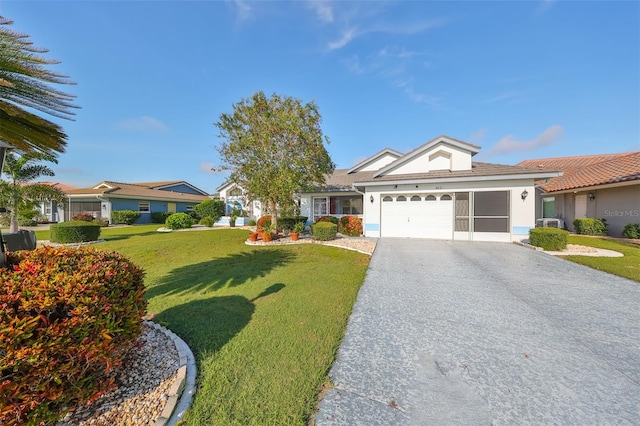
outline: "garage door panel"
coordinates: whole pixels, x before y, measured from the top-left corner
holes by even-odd
[[[382,202],[381,236],[386,237],[410,237],[419,238],[452,239],[453,233],[453,200],[442,200],[440,196],[429,197],[429,201],[425,200],[426,194],[420,196],[420,200],[410,201],[412,196],[406,196],[407,201],[397,201],[398,196],[391,195],[393,201]]]

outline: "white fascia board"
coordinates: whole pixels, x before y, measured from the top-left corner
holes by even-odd
[[[389,154],[396,157],[396,159],[401,158],[403,154],[390,148],[386,148],[381,151],[362,161],[351,168],[346,172],[349,174],[356,172],[361,169],[376,161],[385,155]]]
[[[549,177],[557,177],[561,175],[557,173],[541,174],[537,173],[535,174],[523,174],[505,175],[462,177],[439,178],[425,179],[395,180],[380,181],[360,182],[354,182],[354,186],[379,186],[392,185],[409,184],[432,183],[470,182],[475,181],[517,180],[528,179],[537,179]]]

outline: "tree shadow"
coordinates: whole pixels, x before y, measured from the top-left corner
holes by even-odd
[[[173,270],[168,274],[160,279],[156,284],[147,289],[146,296],[148,300],[157,296],[202,291],[216,291],[224,287],[233,287],[241,285],[251,280],[264,276],[275,268],[285,265],[295,259],[295,255],[289,251],[275,248],[236,253],[204,262],[184,266]]]
[[[196,300],[170,308],[156,315],[153,320],[171,330],[185,340],[191,349],[200,361],[205,354],[218,351],[244,328],[248,325],[255,310],[255,302],[259,299],[278,292],[286,286],[281,283],[276,283],[267,288],[258,296],[251,300],[239,295],[216,297]]]

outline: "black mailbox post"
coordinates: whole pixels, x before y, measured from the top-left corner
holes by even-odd
[[[7,150],[14,148],[3,140],[0,138],[0,176],[3,169],[4,161]],[[6,264],[6,255],[5,246],[1,231],[0,232],[0,267],[4,267]],[[3,207],[2,210],[6,211]]]

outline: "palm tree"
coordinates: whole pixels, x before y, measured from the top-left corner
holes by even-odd
[[[0,138],[14,147],[26,153],[45,153],[52,156],[64,151],[68,139],[61,126],[24,109],[36,110],[57,118],[71,119],[74,114],[72,109],[77,107],[71,103],[74,96],[55,89],[49,84],[73,84],[66,76],[50,71],[46,67],[60,62],[42,57],[48,50],[34,46],[27,35],[15,32],[6,27],[14,22],[0,16]]]
[[[42,154],[26,154],[19,156],[13,153],[7,153],[3,169],[4,174],[8,177],[8,181],[0,181],[0,202],[10,210],[10,232],[18,232],[18,212],[20,208],[26,206],[35,201],[55,201],[62,204],[66,196],[63,191],[51,185],[32,182],[42,176],[52,176],[55,174],[48,166],[36,163],[43,160],[56,162],[54,156]]]

